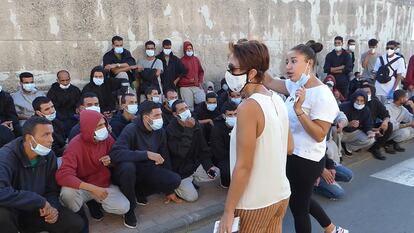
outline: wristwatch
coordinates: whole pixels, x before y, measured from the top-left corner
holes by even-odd
[[[120,64],[118,62],[117,64],[117,68],[120,68]]]

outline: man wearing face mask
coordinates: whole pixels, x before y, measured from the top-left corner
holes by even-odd
[[[230,160],[229,156],[230,144],[230,134],[237,121],[237,109],[238,105],[231,101],[226,101],[221,109],[222,117],[215,120],[214,125],[212,129],[211,136],[211,141],[210,145],[213,156],[213,162],[220,170],[221,186],[224,188],[228,188],[230,184]]]
[[[157,88],[158,92],[162,94],[162,86],[160,76],[163,72],[163,64],[161,60],[155,57],[155,43],[152,41],[147,41],[145,44],[145,58],[138,60],[138,65],[143,67],[145,69],[140,73],[141,77],[140,89],[139,94],[144,95],[147,88],[153,86]],[[144,96],[140,96],[140,102],[144,101]],[[151,70],[150,74],[146,71]],[[150,77],[145,77],[148,76]]]
[[[367,94],[362,90],[358,90],[353,94],[351,95],[348,102],[342,103],[339,107],[342,112],[344,112],[349,122],[348,126],[343,129],[342,148],[346,155],[352,155],[352,152],[357,150],[370,148],[375,142],[375,136],[376,134],[373,130],[373,123],[370,110],[366,105],[368,100]]]
[[[157,87],[153,86],[151,86],[147,88],[145,92],[145,100],[154,102],[155,103],[160,104],[162,103],[162,99]]]
[[[112,49],[106,53],[103,57],[103,65],[106,71],[110,73],[111,77],[118,79],[122,82],[123,87],[119,94],[123,94],[126,93],[129,86],[129,80],[133,80],[135,70],[141,71],[143,68],[136,65],[136,62],[129,51],[123,47],[123,38],[119,36],[114,36],[112,39]]]
[[[394,91],[398,89],[401,81],[406,72],[404,60],[394,52],[397,46],[397,42],[393,41],[389,41],[386,45],[386,54],[379,56],[376,62],[374,67],[374,71],[376,75],[376,79],[375,86],[379,100],[384,104],[388,103],[390,99],[392,99]]]
[[[82,90],[82,94],[88,92],[93,92],[98,96],[100,108],[101,112],[108,118],[111,118],[113,113],[116,109],[118,90],[122,87],[122,83],[120,79],[116,79],[111,77],[107,77],[107,73],[102,66],[97,66],[92,69],[90,76],[90,81]]]
[[[57,163],[56,158],[51,148],[53,141],[53,128],[50,121],[44,118],[38,117],[32,117],[26,121],[23,127],[23,136],[15,139],[10,143],[0,149],[0,194],[0,216],[1,232],[39,232],[43,231],[61,233],[78,233],[82,230],[84,223],[81,217],[61,205],[58,199],[59,188],[55,179],[55,174],[57,167]]]
[[[19,75],[20,83],[20,87],[21,89],[16,92],[11,94],[11,96],[13,99],[17,115],[18,115],[20,125],[22,126],[27,119],[34,115],[34,111],[32,107],[32,103],[35,98],[40,96],[44,96],[43,92],[37,90],[35,85],[34,80],[33,74],[28,72],[24,72]]]
[[[236,105],[238,105],[240,104],[242,100],[240,92],[235,92],[230,89],[226,90],[228,91],[222,93],[222,94],[218,96],[218,104],[219,110],[227,100],[233,101]]]
[[[112,134],[116,137],[118,137],[127,124],[131,123],[134,118],[135,120],[138,110],[138,106],[137,99],[135,95],[131,93],[127,93],[129,94],[124,94],[121,98],[121,110],[110,120],[110,124],[112,128]]]
[[[8,92],[7,93],[0,84],[0,147],[6,144],[12,140],[16,137],[21,136],[21,129],[17,115],[13,99]]]
[[[180,92],[182,99],[186,102],[189,107],[191,111],[194,111],[194,105],[201,103],[204,99],[204,91],[201,86],[204,80],[204,71],[201,64],[199,58],[194,55],[194,49],[192,43],[186,40],[183,45],[183,50],[184,56],[180,59],[186,70],[186,74],[181,76],[178,82],[178,87],[180,87]]]
[[[334,76],[336,80],[336,87],[345,98],[348,98],[349,82],[349,73],[352,72],[352,60],[348,53],[343,48],[343,38],[339,36],[334,38],[334,44],[335,48],[331,52],[326,55],[324,67],[324,72],[328,75],[330,74]]]
[[[219,97],[224,93],[228,93],[226,92],[230,89],[229,88],[226,82],[225,78],[223,78],[220,83],[221,88],[217,93],[217,94]]]
[[[363,83],[366,81],[362,76],[360,72],[355,72],[354,74],[354,78],[350,81],[349,88],[349,94],[353,94],[357,89],[362,88]]]
[[[167,143],[167,137],[163,128],[162,112],[159,105],[151,101],[146,101],[139,105],[139,116],[131,123],[126,126],[117,139],[110,154],[111,160],[114,165],[112,172],[112,178],[114,183],[118,185],[123,193],[130,202],[130,210],[125,216],[125,224],[131,227],[136,227],[137,221],[134,210],[138,201],[140,205],[148,205],[147,196],[156,193],[164,193],[168,202],[172,201],[177,202],[181,202],[173,192],[179,185],[181,180],[178,174],[174,173],[171,169],[170,158]]]
[[[57,112],[56,116],[60,121],[64,123],[64,129],[67,133],[77,122],[73,120],[73,116],[76,111],[76,105],[78,102],[81,95],[80,89],[74,85],[71,84],[71,78],[69,72],[65,70],[61,70],[57,72],[57,78],[56,82],[52,85],[47,94],[47,97],[51,99]]]
[[[163,71],[161,74],[161,81],[164,95],[167,90],[172,89],[177,90],[177,84],[180,76],[185,74],[186,71],[181,61],[178,57],[173,54],[172,49],[172,45],[171,40],[165,39],[162,43],[163,50],[155,57],[163,62]]]
[[[52,122],[53,128],[53,140],[52,149],[57,157],[61,157],[66,146],[66,134],[64,130],[62,122],[56,118],[56,111],[54,105],[48,97],[42,96],[35,99],[32,104],[35,111],[35,116],[43,117]]]
[[[370,39],[368,42],[369,49],[361,55],[361,60],[362,66],[364,69],[362,75],[365,79],[373,80],[375,79],[374,70],[375,64],[379,55],[377,51],[378,40],[374,39]]]
[[[65,206],[75,212],[81,211],[83,204],[90,200],[94,200],[102,204],[102,207],[106,212],[121,215],[129,211],[129,202],[121,192],[117,186],[111,184],[111,174],[109,168],[111,161],[109,153],[115,140],[110,136],[107,128],[108,124],[106,120],[102,114],[91,110],[83,110],[80,115],[81,133],[74,138],[68,145],[64,153],[62,165],[56,172],[56,178],[57,182],[62,188],[60,194],[60,199]]]
[[[214,92],[211,92],[206,94],[206,98],[204,103],[197,106],[194,113],[195,117],[201,125],[203,128],[206,139],[208,143],[210,140],[211,129],[214,124],[214,119],[220,116],[220,111],[218,107],[218,103],[217,96]]]
[[[168,145],[171,157],[172,169],[180,175],[182,180],[180,185],[175,191],[178,196],[187,201],[192,202],[196,201],[198,198],[197,186],[192,182],[197,181],[209,181],[213,180],[217,177],[219,170],[212,164],[212,155],[205,139],[203,131],[199,123],[197,123],[195,119],[191,117],[191,113],[186,103],[182,100],[176,100],[172,107],[175,118],[166,128]]]
[[[170,122],[174,119],[175,119],[174,114],[173,116],[172,106],[175,101],[178,100],[178,94],[174,89],[170,89],[165,92],[165,101],[162,107],[162,114],[164,125],[163,127],[166,128]]]
[[[351,72],[354,70],[355,58],[356,41],[353,39],[349,39],[347,42],[347,53],[351,56],[352,64],[352,68]],[[351,92],[350,94],[352,94]]]

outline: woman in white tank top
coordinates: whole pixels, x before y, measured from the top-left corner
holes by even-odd
[[[219,233],[230,233],[234,217],[240,216],[240,232],[259,233],[281,232],[283,219],[287,207],[290,194],[289,182],[286,176],[286,168],[287,154],[292,152],[294,146],[290,136],[288,114],[282,99],[275,93],[268,90],[263,86],[262,81],[265,73],[269,67],[269,53],[267,47],[262,43],[255,41],[250,41],[232,45],[228,71],[226,73],[226,80],[230,89],[237,92],[241,92],[245,99],[238,107],[237,122],[231,134],[230,149],[230,165],[232,178],[225,206],[225,210],[219,226]]]

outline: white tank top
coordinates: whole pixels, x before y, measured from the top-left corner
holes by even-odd
[[[263,132],[256,140],[256,147],[254,157],[254,162],[249,181],[247,186],[236,208],[239,209],[258,209],[267,207],[289,197],[290,195],[290,186],[286,174],[287,149],[289,121],[287,111],[283,101],[277,94],[272,92],[272,97],[256,93],[249,98],[254,99],[260,106],[263,112],[265,121]],[[230,167],[232,175],[237,159],[236,142],[238,125],[236,124],[231,133],[230,146]]]

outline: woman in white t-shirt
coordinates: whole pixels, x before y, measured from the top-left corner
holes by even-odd
[[[293,155],[288,157],[287,168],[287,174],[290,184],[292,192],[289,205],[294,216],[295,228],[297,233],[311,233],[311,223],[309,213],[313,215],[324,229],[326,233],[344,233],[348,231],[334,225],[319,204],[311,198],[313,187],[315,183],[320,176],[325,165],[326,136],[334,120],[338,114],[339,109],[335,99],[330,89],[319,80],[316,76],[313,69],[316,59],[315,52],[309,47],[305,45],[298,45],[290,50],[287,55],[286,65],[287,75],[289,79],[285,81],[273,79],[270,76],[266,75],[264,83],[267,87],[281,93],[289,96],[285,102],[288,110],[290,125],[295,143],[294,148]]]
[[[231,133],[230,148],[230,165],[232,178],[224,210],[219,229],[219,233],[231,233],[234,216],[240,217],[240,233],[281,233],[283,218],[287,209],[290,192],[289,182],[286,176],[286,166],[287,154],[293,150],[293,143],[290,136],[288,113],[281,98],[275,93],[266,89],[262,82],[265,73],[269,67],[269,53],[266,45],[257,41],[249,41],[236,44],[231,46],[231,54],[229,58],[229,65],[225,80],[232,91],[241,92],[245,99],[238,108],[237,122]]]

